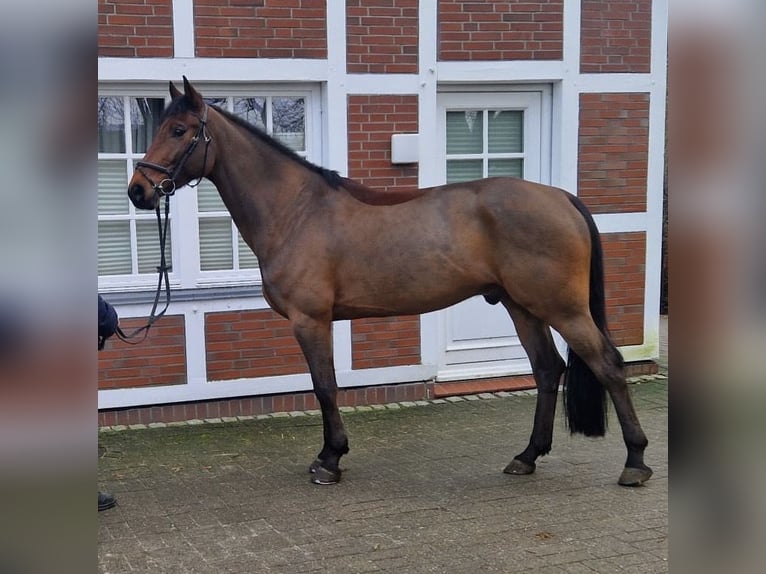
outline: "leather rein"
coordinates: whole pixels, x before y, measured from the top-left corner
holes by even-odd
[[[160,264],[156,268],[158,272],[158,284],[151,312],[146,324],[127,334],[118,326],[115,333],[119,339],[129,344],[137,344],[143,342],[153,324],[165,314],[170,305],[170,288],[168,274],[172,269],[172,265],[167,265],[165,251],[167,234],[169,227],[170,196],[174,195],[177,187],[175,179],[202,139],[205,144],[202,173],[194,184],[187,184],[191,187],[197,187],[204,176],[208,153],[209,145],[212,139],[206,132],[208,106],[206,105],[195,135],[177,164],[171,170],[167,167],[142,160],[136,163],[136,170],[147,180],[158,195],[164,198],[164,223],[162,220],[159,203],[155,210],[157,219],[160,249]],[[142,168],[147,168],[168,175],[158,183],[154,182]],[[158,313],[156,313],[164,281],[165,287],[165,307]],[[134,339],[143,332],[143,336],[138,341]]]

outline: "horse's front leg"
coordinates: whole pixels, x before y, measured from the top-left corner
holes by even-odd
[[[309,469],[312,474],[312,482],[319,484],[334,484],[340,480],[341,472],[339,465],[340,457],[349,451],[347,437],[337,404],[337,394],[338,390],[335,375],[333,357],[331,322],[313,319],[307,316],[301,316],[296,318],[291,317],[295,336],[299,343],[307,361],[312,379],[313,387],[322,412],[324,441],[322,449]]]

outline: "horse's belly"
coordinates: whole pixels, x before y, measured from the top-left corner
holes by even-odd
[[[424,276],[405,282],[398,280],[376,284],[362,281],[363,289],[353,288],[341,289],[334,305],[333,314],[335,319],[351,319],[358,318],[421,314],[448,307],[477,294],[482,293],[489,287],[478,282],[468,282],[452,280],[435,279]]]

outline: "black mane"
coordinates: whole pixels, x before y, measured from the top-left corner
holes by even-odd
[[[263,142],[282,154],[321,176],[327,184],[334,188],[341,187],[343,179],[337,172],[317,165],[310,162],[282,143],[264,132],[256,126],[229,112],[215,105],[207,104],[229,120],[243,128]],[[191,104],[185,96],[173,100],[167,107],[162,115],[161,122],[167,118],[175,115],[191,111]]]

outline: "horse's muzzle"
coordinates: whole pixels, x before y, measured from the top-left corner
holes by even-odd
[[[148,200],[146,196],[145,189],[142,185],[136,183],[131,186],[128,191],[128,195],[132,203],[137,209],[152,210],[156,208],[156,194],[152,194]]]

